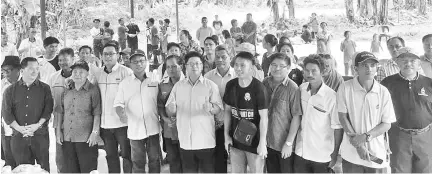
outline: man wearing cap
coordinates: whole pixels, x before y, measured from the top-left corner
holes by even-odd
[[[426,77],[432,78],[432,34],[428,34],[423,37],[422,40],[424,50],[425,54],[420,57],[421,61],[421,66],[424,72]]]
[[[39,68],[40,68],[37,58],[27,57],[21,61],[21,71],[22,79],[6,88],[4,92],[4,97],[2,101],[2,112],[1,114],[4,118],[5,122],[13,128],[13,133],[11,139],[11,151],[15,159],[16,165],[27,164],[34,164],[34,158],[36,158],[37,163],[41,165],[42,169],[50,172],[49,155],[49,143],[48,120],[50,119],[53,108],[53,100],[50,89],[48,85],[38,80]]]
[[[1,58],[0,63],[3,63],[5,56],[18,56],[18,53],[15,45],[8,42],[8,36],[6,32],[1,31]]]
[[[99,89],[87,79],[89,68],[88,64],[84,61],[79,61],[70,67],[72,74],[71,78],[73,82],[67,86],[64,92],[61,96],[61,104],[59,104],[59,117],[57,120],[58,127],[56,130],[56,140],[62,147],[64,161],[63,172],[66,173],[89,173],[92,171],[97,169],[97,160],[98,156],[97,139],[99,135],[101,110],[101,102]]]
[[[42,46],[43,46],[42,40],[40,38],[36,38],[37,29],[35,28],[30,28],[29,33],[29,38],[22,40],[19,47],[18,51],[21,56],[24,57],[35,57],[40,56],[43,50]]]
[[[118,50],[118,45],[108,43],[104,46],[103,51],[102,58],[104,65],[96,71],[94,76],[95,84],[98,84],[101,93],[102,105],[101,128],[101,132],[100,134],[104,142],[104,148],[107,154],[106,157],[108,165],[108,169],[109,173],[120,173],[120,163],[118,149],[120,144],[121,154],[123,158],[123,169],[124,173],[131,173],[132,167],[130,148],[130,143],[127,137],[128,124],[117,115],[114,106],[115,95],[117,92],[121,81],[132,74],[132,70],[118,63],[117,61],[119,57]]]
[[[6,88],[13,84],[13,83],[17,82],[20,74],[20,60],[18,56],[6,56],[4,61],[1,66],[2,73],[4,77],[1,81],[1,97],[3,100],[3,94]],[[5,160],[5,166],[11,166],[12,168],[16,167],[16,164],[12,153],[11,146],[11,137],[13,132],[12,128],[8,125],[6,123],[3,118],[3,115],[1,115],[2,119],[1,126],[1,135],[2,154],[4,154]]]
[[[120,58],[119,62],[121,62],[121,64],[129,68],[130,68],[130,60],[131,50],[130,48],[127,48],[123,49],[120,53]]]
[[[146,70],[148,61],[143,53],[136,53],[131,55],[130,60],[131,64],[130,65],[134,74],[125,78],[119,85],[116,97],[115,98],[114,105],[117,115],[120,117],[121,121],[127,123],[128,127],[128,131],[127,135],[130,140],[132,159],[133,166],[131,171],[134,173],[145,173],[146,163],[146,156],[148,156],[148,163],[149,173],[160,173],[160,148],[159,133],[162,131],[159,123],[159,117],[157,113],[157,102],[158,86],[156,82],[153,82]]]
[[[343,171],[347,173],[385,173],[389,165],[388,156],[388,137],[386,133],[390,128],[392,123],[396,121],[391,97],[389,91],[375,80],[374,76],[376,72],[378,61],[376,57],[371,53],[367,52],[359,52],[354,60],[354,68],[358,76],[344,83],[339,89],[337,93],[338,97],[338,105],[339,119],[345,133],[343,139],[340,149],[341,157],[343,158],[342,165]]]
[[[400,68],[400,72],[391,76],[385,78],[382,83],[390,92],[394,104],[397,121],[393,124],[389,132],[390,142],[390,146],[392,151],[391,162],[392,173],[432,173],[432,141],[432,79],[419,74],[421,59],[416,55],[410,52],[406,52],[399,55],[396,60]]]
[[[51,75],[57,71],[60,70],[60,66],[58,64],[58,55],[56,55],[58,48],[58,44],[60,43],[57,38],[53,37],[48,37],[44,39],[43,44],[45,50],[44,55],[40,56],[38,59],[40,67],[40,80],[43,82],[47,83]]]

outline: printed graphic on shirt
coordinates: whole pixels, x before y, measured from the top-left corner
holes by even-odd
[[[238,109],[234,107],[232,107],[231,112],[233,117],[237,118],[238,119],[242,118],[250,120],[254,119],[254,110],[252,109]]]
[[[421,88],[420,93],[417,94],[423,96],[428,96],[428,93],[427,95],[424,87],[422,88]]]
[[[248,93],[245,93],[244,99],[246,100],[244,101],[250,101],[251,99],[250,93],[246,92]]]

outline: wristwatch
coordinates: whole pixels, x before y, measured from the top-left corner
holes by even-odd
[[[285,144],[288,146],[292,146],[294,144],[291,142],[286,142]]]
[[[98,134],[98,131],[92,131],[92,133]]]
[[[370,142],[372,138],[370,134],[369,133],[365,133],[366,137],[366,142]]]

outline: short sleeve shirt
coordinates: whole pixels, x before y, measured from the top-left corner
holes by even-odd
[[[154,45],[158,45],[159,41],[158,32],[158,30],[156,26],[153,26],[151,29],[151,44]]]
[[[118,29],[118,36],[119,40],[127,38],[126,37],[126,32],[127,28],[124,26],[119,26]]]
[[[137,34],[135,33],[140,32],[140,30],[138,26],[139,25],[134,24],[130,23],[132,24],[127,25],[128,30],[128,34]]]

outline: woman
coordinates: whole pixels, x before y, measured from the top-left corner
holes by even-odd
[[[208,37],[204,40],[204,54],[203,71],[203,75],[215,68],[216,68],[215,59],[216,55],[215,52],[216,45],[217,47],[219,45],[218,38],[216,35],[212,35],[214,36]]]
[[[267,77],[269,73],[269,67],[271,62],[270,61],[269,57],[274,53],[275,49],[274,49],[278,42],[277,38],[273,35],[272,34],[268,34],[264,36],[263,41],[263,48],[266,49],[267,52],[264,53],[262,59],[262,63],[261,65],[264,72],[264,77]]]
[[[213,24],[214,32],[220,42],[220,43],[224,43],[225,42],[224,37],[222,31],[223,33],[223,28],[222,28],[223,26],[221,21],[214,21]]]
[[[277,46],[277,50],[279,53],[283,53],[288,56],[291,60],[292,63],[290,72],[288,76],[292,80],[299,86],[303,83],[303,79],[304,79],[301,67],[296,64],[297,60],[295,55],[294,54],[294,50],[292,45],[288,43],[282,43]]]
[[[180,33],[180,44],[179,42],[181,53],[181,57],[184,57],[187,53],[191,51],[195,51],[201,53],[202,55],[203,51],[197,43],[193,40],[191,35],[190,34],[187,30],[182,30]]]
[[[231,36],[231,35],[228,30],[223,30],[222,33],[225,39],[225,40],[224,44],[228,47],[229,51],[228,52],[231,57],[235,56],[235,41]]]
[[[325,22],[323,22],[319,25],[321,26],[321,30],[317,35],[317,54],[331,54],[330,43],[332,37],[331,33],[327,30],[327,23]]]

